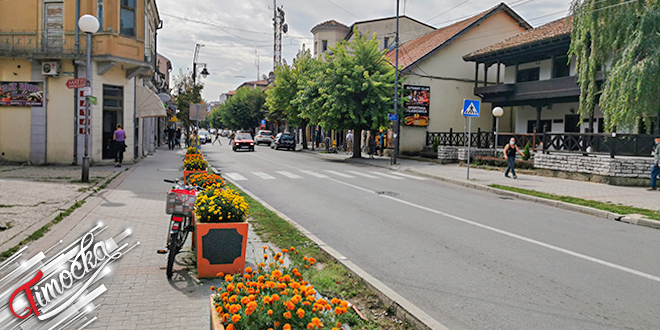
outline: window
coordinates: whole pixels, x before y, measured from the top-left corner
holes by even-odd
[[[383,47],[384,45],[383,49],[388,49],[389,45],[389,38],[384,38]]]
[[[103,31],[103,6],[104,0],[97,0],[97,18],[99,22],[100,30]]]
[[[541,68],[537,67],[535,68],[525,69],[517,71],[517,81],[518,83],[522,82],[535,81],[539,81],[540,69]]]
[[[568,56],[560,56],[554,58],[553,69],[553,78],[555,78],[566,77],[570,75],[570,69],[568,61]]]
[[[314,54],[317,54],[318,52],[318,43],[316,40],[314,43]]]
[[[135,36],[136,32],[135,25],[135,0],[121,0],[121,6],[120,29],[120,34],[127,36]]]
[[[326,52],[328,48],[328,42],[327,40],[323,40],[322,43],[322,52]]]

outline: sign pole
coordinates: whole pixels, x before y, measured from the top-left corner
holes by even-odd
[[[196,104],[196,136],[195,138],[197,142],[197,149],[200,150],[199,135],[199,104]]]
[[[472,117],[469,117],[468,122],[469,120],[468,139],[467,158],[467,180],[471,179],[470,178],[469,174],[470,172],[470,163],[471,155],[470,151],[471,145],[471,125]]]

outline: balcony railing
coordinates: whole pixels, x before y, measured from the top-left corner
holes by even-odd
[[[81,42],[80,46],[81,52],[77,55],[75,47],[75,32],[64,31],[44,31],[40,32],[34,31],[0,31],[0,56],[5,57],[24,57],[28,56],[38,58],[75,58],[83,55],[86,45],[85,38],[80,38]],[[83,32],[80,36],[84,36]]]

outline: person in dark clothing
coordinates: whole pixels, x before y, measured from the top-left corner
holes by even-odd
[[[508,166],[505,172],[505,177],[509,177],[509,172],[510,170],[515,180],[518,177],[515,173],[515,163],[516,153],[518,153],[522,156],[524,156],[523,152],[520,149],[515,143],[516,139],[512,137],[510,140],[509,144],[505,146],[504,151],[504,157],[508,162]]]
[[[175,145],[175,136],[176,132],[174,128],[175,127],[170,127],[167,129],[168,145],[169,150],[173,150]]]
[[[654,163],[651,172],[651,186],[646,190],[652,191],[657,189],[657,178],[660,177],[660,136],[657,136],[654,140],[653,152],[654,156]]]
[[[175,134],[175,143],[180,149],[181,147],[181,138],[182,132],[181,127],[177,127]]]
[[[372,159],[375,157],[373,156],[376,152],[376,143],[374,134],[371,134],[368,139],[368,143],[369,151],[368,149],[369,158]]]
[[[125,141],[125,132],[122,128],[121,124],[117,124],[116,129],[113,133],[113,138],[116,155],[115,154],[115,159],[116,163],[115,167],[121,167],[123,159],[123,154],[126,148]]]

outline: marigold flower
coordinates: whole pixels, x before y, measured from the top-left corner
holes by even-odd
[[[280,300],[280,296],[276,294],[273,294],[271,297],[273,302],[276,302]]]
[[[312,317],[311,323],[312,323],[316,326],[320,328],[324,326],[323,325],[318,317],[314,317],[313,319]]]
[[[229,330],[234,330],[234,325],[232,324],[230,324],[224,329]]]
[[[273,312],[272,308],[271,310],[270,308],[267,312],[268,317],[269,316],[272,316]]]
[[[245,271],[245,273],[251,274],[253,271],[251,267],[246,267],[244,271]]]
[[[267,260],[268,259],[268,255],[264,254],[263,256],[264,260]]]
[[[238,313],[240,311],[241,307],[241,306],[236,304],[232,304],[229,309],[229,312],[232,314]]]
[[[233,323],[237,323],[239,320],[240,322],[241,316],[237,314],[233,314],[235,315],[232,315],[231,320]]]
[[[296,313],[299,318],[303,318],[305,314],[305,311],[303,309],[299,308],[296,312]]]
[[[227,292],[231,292],[234,291],[235,287],[233,283],[232,283],[228,285],[227,288]]]
[[[340,303],[342,307],[347,308],[348,306],[348,302],[346,301],[341,301]]]
[[[233,296],[229,297],[229,302],[234,303],[235,303],[239,300],[238,299],[236,295],[231,295]]]
[[[291,319],[292,315],[291,316],[291,312],[287,311],[288,312],[283,313],[283,316],[287,319]]]
[[[287,310],[294,310],[295,308],[295,304],[289,300],[284,303],[286,307]]]
[[[230,275],[228,273],[225,277],[225,281],[227,282],[231,282],[233,279],[234,278]]]
[[[313,329],[314,329],[315,326],[311,323],[308,323],[306,327],[306,328],[310,330]]]
[[[269,296],[265,296],[262,300],[264,304],[270,304],[272,302],[272,298]]]
[[[311,302],[307,301],[303,301],[302,304],[306,306],[310,306],[311,304]]]
[[[286,249],[283,249],[282,251],[283,253],[287,253],[290,251]]]
[[[279,327],[280,324],[282,324],[278,321],[275,321],[274,324],[275,327]]]
[[[284,262],[284,261],[285,260],[281,259],[277,261],[281,264],[285,263]]]
[[[244,278],[248,280],[251,279],[251,275],[250,274],[246,274],[245,273]]]
[[[241,301],[241,304],[245,305],[250,301],[248,297],[242,297],[240,301]]]
[[[340,301],[340,300],[336,298],[332,298],[330,302],[331,304],[335,305],[339,303]]]
[[[215,291],[217,289],[213,286],[211,286],[210,289],[211,291]]]
[[[283,330],[291,330],[291,325],[287,323],[287,325],[286,323],[283,327]]]
[[[295,251],[295,249],[292,245],[290,248],[290,251]]]

